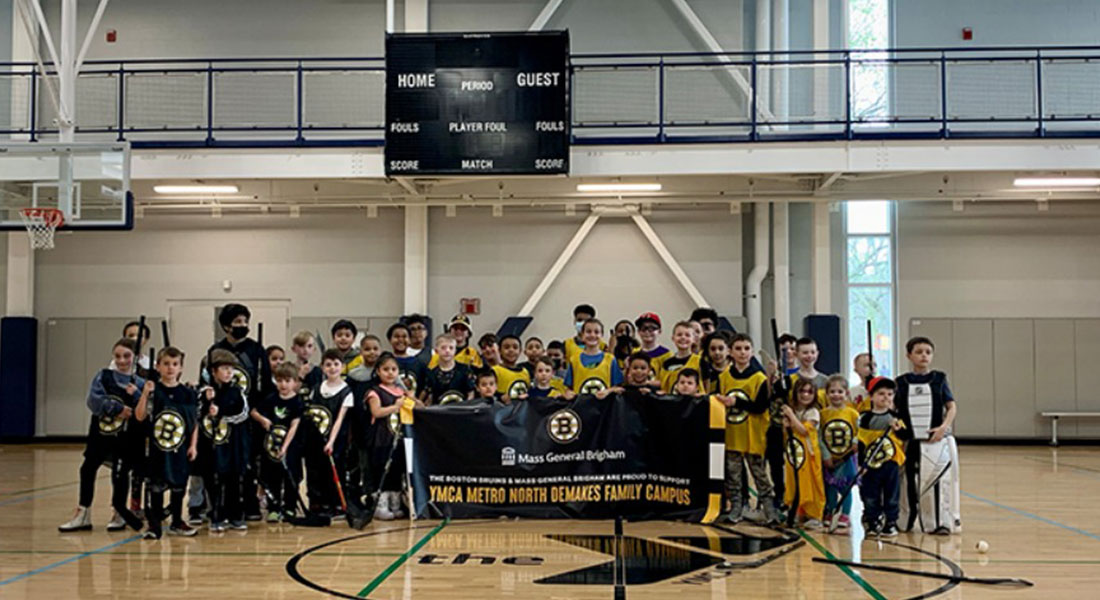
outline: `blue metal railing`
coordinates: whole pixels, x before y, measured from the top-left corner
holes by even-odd
[[[572,54],[570,70],[573,144],[730,142],[981,137],[1100,137],[1100,46],[1002,47],[703,53]],[[384,138],[384,58],[331,57],[323,58],[140,59],[87,61],[77,81],[77,139],[114,139],[145,147],[382,145]],[[10,97],[10,120],[0,114],[0,133],[35,140],[56,131],[52,103],[44,92],[43,75],[30,63],[0,63],[0,98]]]

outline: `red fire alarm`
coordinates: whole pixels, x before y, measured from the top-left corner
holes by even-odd
[[[117,41],[117,34],[116,30],[111,29],[106,31],[106,43],[113,43]]]
[[[973,39],[973,33],[972,28],[966,27],[962,29],[962,39],[968,41]]]
[[[460,301],[460,312],[465,315],[480,315],[480,298],[462,298]]]

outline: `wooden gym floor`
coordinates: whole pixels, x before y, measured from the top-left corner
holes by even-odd
[[[94,532],[60,535],[55,527],[69,517],[76,499],[81,448],[73,445],[0,445],[0,598],[178,598],[185,597],[280,598],[363,597],[398,600],[516,597],[526,599],[647,598],[942,598],[1053,599],[1091,597],[1100,583],[1100,447],[961,447],[964,533],[947,538],[902,533],[893,545],[815,532],[788,535],[743,524],[732,530],[670,522],[627,523],[616,554],[611,522],[522,520],[376,522],[360,533],[339,522],[321,530],[252,523],[247,534],[240,532],[145,541],[131,532],[107,533],[104,526],[109,517],[107,469],[102,469],[93,510]],[[811,561],[821,555],[949,574],[954,567],[973,577],[1021,577],[1035,582],[1034,588],[1002,588],[843,568]],[[990,551],[982,556],[974,547],[979,540],[989,541]],[[625,572],[626,587],[612,585]]]

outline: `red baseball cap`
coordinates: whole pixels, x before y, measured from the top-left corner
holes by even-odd
[[[656,313],[650,312],[645,312],[640,315],[635,321],[635,327],[641,328],[642,324],[646,322],[651,322],[655,324],[660,328],[662,326],[660,318]]]

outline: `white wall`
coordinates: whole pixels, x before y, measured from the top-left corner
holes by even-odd
[[[1033,202],[995,204],[968,203],[963,212],[954,212],[950,203],[898,202],[898,280],[899,334],[906,339],[910,318],[955,317],[1007,318],[1100,317],[1100,238],[1100,207],[1095,203],[1050,202],[1048,212],[1038,212]]]
[[[481,315],[472,317],[476,334],[495,330],[505,317],[516,314],[585,219],[583,209],[570,217],[560,210],[521,211],[506,209],[503,217],[493,218],[489,208],[460,209],[454,217],[446,217],[443,208],[429,211],[429,310],[440,324],[457,310],[461,297],[481,297]],[[526,333],[549,339],[568,335],[572,322],[572,308],[583,301],[594,305],[608,328],[619,318],[633,319],[642,312],[654,310],[667,322],[666,332],[670,334],[672,322],[687,317],[695,306],[634,224],[625,218],[601,218],[534,312],[534,321]],[[724,209],[657,210],[647,219],[706,299],[724,315],[742,315],[740,217]]]
[[[926,47],[1026,45],[1094,45],[1100,43],[1100,3],[1090,0],[969,0],[961,2],[954,0],[895,0],[891,3],[895,25],[895,47]],[[973,27],[974,39],[968,43],[962,40],[961,32],[964,27]]]

